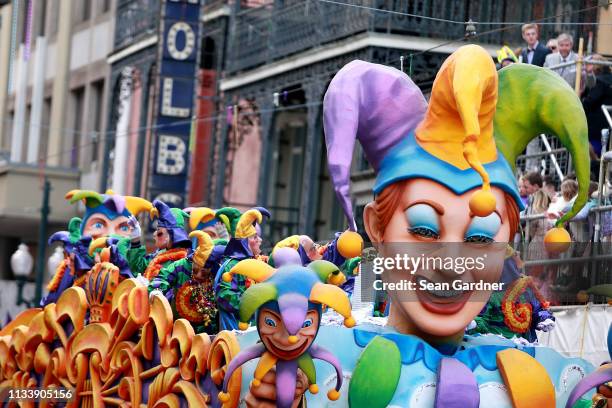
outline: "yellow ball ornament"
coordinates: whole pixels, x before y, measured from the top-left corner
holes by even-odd
[[[296,344],[298,341],[298,337],[294,335],[290,335],[288,338],[289,343],[294,344]]]
[[[586,291],[582,290],[577,293],[576,298],[579,303],[587,303],[589,300],[589,295]]]
[[[469,202],[469,207],[472,214],[479,217],[485,217],[491,214],[495,210],[496,206],[496,199],[494,195],[491,191],[487,190],[479,190],[472,195]]]
[[[351,328],[355,326],[356,324],[356,323],[355,319],[351,316],[344,320],[344,324],[347,328]]]
[[[309,393],[316,394],[319,392],[319,388],[317,384],[312,384],[309,386],[309,390],[311,392]]]
[[[545,248],[548,252],[553,253],[560,253],[566,251],[569,247],[571,243],[571,238],[568,232],[565,228],[561,227],[556,227],[549,230],[546,234],[544,238],[544,242]]]
[[[337,247],[339,252],[343,257],[348,259],[360,256],[362,252],[364,243],[362,237],[356,232],[347,230],[341,234],[337,242]]]
[[[227,403],[230,399],[230,397],[229,393],[221,392],[218,395],[218,397],[219,401],[223,403]]]
[[[239,322],[238,326],[239,330],[241,330],[243,331],[248,329],[249,327],[249,323],[245,322]]]
[[[328,390],[327,396],[329,400],[334,401],[338,400],[340,396],[340,394],[337,390],[333,389],[329,391]]]

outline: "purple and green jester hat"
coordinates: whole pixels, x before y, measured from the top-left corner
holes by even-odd
[[[187,248],[191,248],[191,242],[185,230],[185,219],[188,218],[188,214],[181,209],[177,208],[170,208],[168,205],[157,199],[153,201],[153,207],[150,212],[151,218],[157,223],[157,227],[167,228],[171,241],[172,248],[176,248],[180,247]]]
[[[254,207],[242,213],[238,209],[231,207],[224,207],[216,211],[215,215],[225,226],[230,236],[229,240],[226,247],[224,256],[236,259],[242,259],[249,258],[253,256],[248,244],[248,238],[254,235],[261,236],[261,227],[260,225],[263,221],[264,216],[270,219],[270,213],[265,207]]]
[[[321,316],[322,304],[331,307],[344,317],[345,327],[353,327],[356,323],[351,313],[351,306],[348,296],[339,287],[324,283],[329,271],[322,271],[311,267],[316,261],[305,267],[298,265],[288,265],[275,269],[266,263],[255,259],[248,259],[240,262],[222,277],[226,281],[231,281],[233,274],[241,274],[257,282],[246,290],[242,296],[239,311],[239,329],[246,330],[253,315],[264,309],[271,309],[279,314],[288,333],[288,342],[292,344],[299,343],[298,333],[304,326],[308,311],[314,309]],[[313,359],[319,359],[327,362],[334,366],[337,375],[336,386],[328,392],[328,399],[338,400],[343,377],[340,363],[332,353],[312,343],[296,360],[286,360],[266,349],[264,343],[260,343],[242,351],[230,362],[224,379],[222,392],[218,395],[221,402],[229,401],[228,386],[232,373],[243,364],[255,358],[260,358],[254,374],[253,386],[259,386],[263,377],[272,367],[276,366],[276,375],[277,407],[290,408],[295,396],[296,375],[298,367],[305,373],[310,384],[309,390],[313,393],[317,393],[316,374]]]
[[[531,140],[541,134],[556,135],[571,154],[579,187],[577,197],[571,209],[556,222],[557,242],[569,242],[569,234],[561,227],[584,206],[588,198],[589,160],[586,118],[579,99],[563,79],[550,70],[527,64],[514,64],[497,71],[490,55],[479,45],[467,45],[459,48],[444,62],[435,79],[429,105],[420,90],[406,74],[394,68],[357,60],[345,65],[332,80],[325,95],[323,111],[329,170],[335,190],[351,229],[356,229],[350,197],[350,168],[355,140],[359,140],[369,163],[378,175],[372,192],[377,195],[394,182],[416,178],[425,178],[439,183],[459,195],[479,187],[470,199],[470,210],[474,215],[485,217],[494,211],[496,202],[490,188],[496,186],[513,198],[519,209],[523,209],[514,172],[516,160]]]
[[[80,227],[81,235],[89,218],[96,214],[104,214],[109,220],[113,220],[118,217],[122,216],[126,217],[135,216],[141,212],[151,210],[151,204],[149,201],[139,197],[129,196],[123,196],[115,193],[110,189],[103,194],[88,190],[72,190],[64,196],[72,204],[82,200],[86,208]]]

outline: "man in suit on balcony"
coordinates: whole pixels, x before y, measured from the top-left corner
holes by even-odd
[[[539,33],[537,24],[526,24],[522,26],[522,36],[528,45],[521,51],[521,62],[539,66],[543,66],[547,55],[553,52],[538,41]]]

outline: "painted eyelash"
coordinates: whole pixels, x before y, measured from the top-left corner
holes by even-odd
[[[427,238],[439,239],[439,234],[437,233],[433,230],[429,228],[423,227],[409,227],[408,230],[412,234]]]
[[[465,238],[463,242],[474,243],[490,243],[494,241],[492,238],[484,235],[480,235],[476,234]]]

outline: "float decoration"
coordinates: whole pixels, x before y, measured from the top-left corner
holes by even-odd
[[[56,303],[51,303],[42,310],[30,308],[31,314],[8,333],[0,337],[0,387],[25,387],[29,388],[60,387],[72,389],[76,397],[66,405],[72,407],[91,406],[100,407],[121,405],[134,407],[153,406],[179,407],[184,405],[205,407],[215,403],[218,390],[214,382],[206,380],[208,374],[220,384],[228,363],[240,350],[235,336],[228,332],[219,333],[213,342],[207,334],[196,334],[188,321],[184,319],[173,321],[171,308],[166,298],[160,295],[153,295],[149,301],[147,287],[135,279],[127,279],[119,284],[117,267],[107,262],[108,248],[101,252],[102,260],[86,276],[86,288],[72,287],[63,292]],[[240,377],[239,370],[228,384],[239,395]],[[41,402],[40,407],[50,407],[52,402]]]
[[[322,283],[321,278],[314,270],[296,265],[288,265],[276,270],[263,262],[255,260],[244,260],[237,264],[224,278],[230,278],[235,274],[242,274],[259,283],[245,290],[240,303],[240,328],[246,328],[251,317],[255,314],[259,333],[262,342],[242,351],[230,362],[224,383],[223,390],[219,395],[219,400],[227,406],[232,393],[228,393],[228,385],[234,370],[250,360],[260,358],[252,385],[258,387],[265,374],[276,366],[277,407],[286,408],[291,406],[294,400],[297,370],[299,368],[305,373],[310,383],[309,391],[317,394],[316,375],[312,359],[320,359],[329,363],[335,368],[337,378],[335,387],[327,393],[329,400],[337,400],[342,383],[342,370],[338,361],[331,353],[321,347],[312,344],[318,331],[322,305],[328,305],[345,317],[345,326],[350,327],[354,326],[355,322],[352,316],[350,303],[345,293],[336,286]],[[288,335],[285,339],[279,340],[283,335]]]

